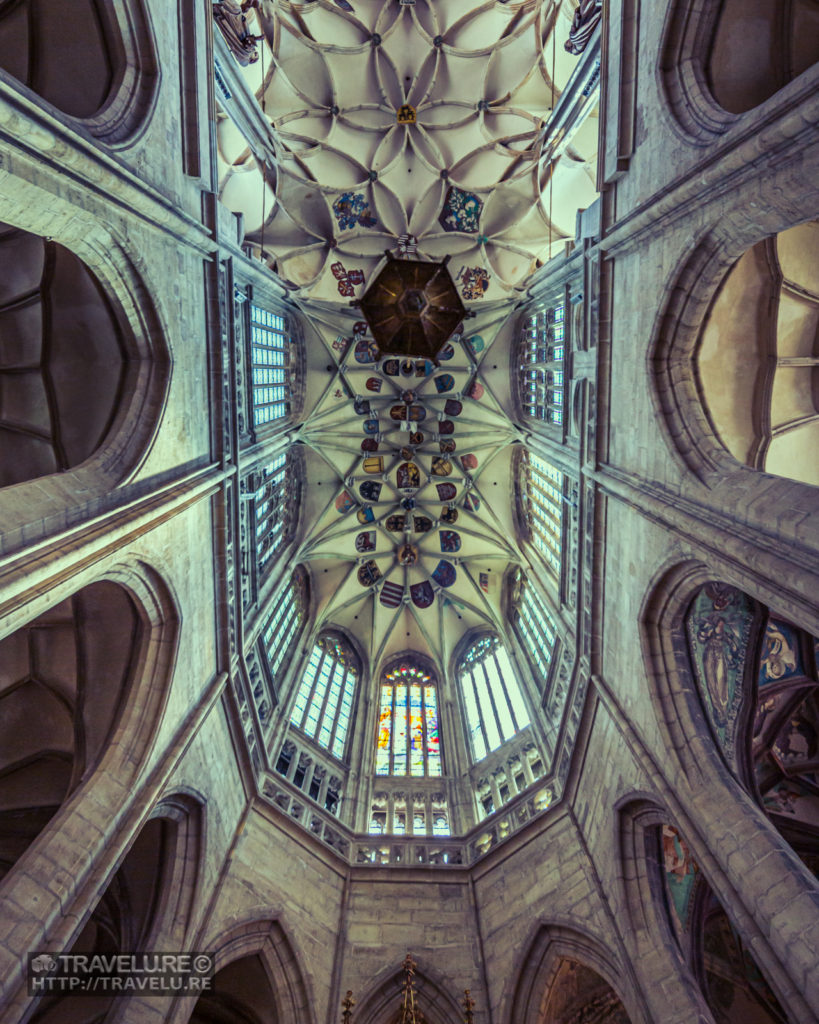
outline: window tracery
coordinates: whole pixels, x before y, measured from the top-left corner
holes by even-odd
[[[290,338],[287,321],[284,316],[264,309],[250,302],[250,358],[252,381],[253,420],[256,427],[287,417],[291,411],[290,392],[291,361],[290,352]]]
[[[479,761],[498,748],[530,723],[524,699],[504,645],[496,635],[485,634],[473,642],[459,659],[457,675],[462,695],[468,734],[470,738],[473,761]]]
[[[297,571],[279,590],[273,604],[271,613],[262,630],[262,642],[265,653],[271,681],[275,689],[278,689],[287,666],[290,662],[306,617],[306,582],[302,572]]]
[[[524,451],[521,466],[521,479],[525,513],[535,546],[541,553],[547,567],[559,580],[562,561],[563,507],[564,475],[545,460],[529,451]]]
[[[297,486],[295,471],[295,455],[291,448],[287,453],[277,456],[262,472],[259,484],[254,493],[254,538],[256,558],[260,583],[265,579],[275,564],[275,557],[282,549],[294,532],[297,502],[289,500]]]
[[[548,681],[557,638],[555,622],[547,607],[545,600],[534,583],[528,579],[524,579],[521,584],[518,600],[513,615],[513,620],[519,640],[528,659],[534,675],[543,692]]]
[[[315,642],[303,675],[291,715],[291,724],[341,760],[344,755],[345,743],[352,713],[353,698],[360,671],[357,657],[346,643],[336,634],[326,634]]]
[[[525,318],[519,345],[519,388],[522,406],[527,415],[535,419],[559,425],[563,423],[564,393],[565,304],[561,301],[545,307]]]
[[[376,775],[440,776],[442,772],[436,681],[433,676],[408,658],[390,668],[383,676],[380,693],[380,705],[376,760]]]

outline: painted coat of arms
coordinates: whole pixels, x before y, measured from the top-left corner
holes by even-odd
[[[477,232],[479,227],[479,219],[483,203],[476,194],[465,191],[455,186],[449,187],[439,220],[445,231]]]
[[[482,298],[488,289],[490,280],[488,271],[482,267],[468,267],[463,265],[455,278],[461,282],[461,296],[467,300],[476,300]]]
[[[366,228],[372,228],[377,224],[377,220],[372,216],[369,204],[365,195],[361,193],[345,192],[334,201],[332,208],[338,222],[339,230],[345,230],[360,226]]]

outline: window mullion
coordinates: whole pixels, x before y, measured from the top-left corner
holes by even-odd
[[[306,722],[319,679],[320,679],[323,666],[326,657],[326,653],[322,647],[322,652],[313,677],[307,697],[299,728],[303,731],[305,731]]]

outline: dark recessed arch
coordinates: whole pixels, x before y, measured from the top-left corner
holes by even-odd
[[[676,0],[668,9],[660,50],[659,73],[662,92],[676,129],[687,141],[699,145],[709,145],[733,126],[743,114],[757,107],[810,68],[818,58],[815,44],[818,16],[810,0],[785,0],[781,3],[769,3],[764,0],[707,0],[692,7],[686,0]],[[814,87],[808,75],[803,75],[806,94]]]
[[[140,0],[11,0],[0,3],[0,69],[101,140],[111,145],[131,140],[147,123],[155,103],[160,74],[156,60],[153,33],[147,10]]]
[[[231,924],[205,947],[214,960],[215,999],[202,996],[198,1002],[191,998],[179,1000],[179,1012],[173,1018],[175,1022],[189,1021],[193,1024],[212,1024],[238,1020],[255,1024],[315,1024],[315,1004],[307,981],[300,966],[302,960],[281,921],[262,916],[251,918]],[[249,978],[261,986],[266,1002],[259,1002],[245,983]],[[242,1012],[246,1017],[235,1015]]]
[[[7,551],[23,543],[22,526],[30,527],[31,507],[37,507],[42,530],[59,525],[67,510],[67,493],[82,494],[86,501],[99,502],[134,473],[148,453],[161,417],[170,377],[170,360],[161,325],[148,290],[126,249],[100,223],[74,216],[59,241],[8,223],[0,224],[0,265],[4,271],[0,300],[0,497]],[[14,181],[21,203],[29,204],[31,227],[47,221],[40,207],[44,195],[35,186]]]
[[[608,1024],[642,1024],[647,1020],[639,1006],[637,996],[630,985],[626,988],[627,977],[618,958],[597,939],[578,929],[555,922],[538,926],[521,960],[510,1002],[503,1018],[506,1024],[539,1024],[543,1021],[564,1018],[550,1013],[566,993],[567,974],[582,974],[585,984],[572,986],[579,998],[578,1005],[564,1006],[560,1001],[560,1007],[578,1013],[584,1009],[580,989],[585,988],[589,1004],[595,1000],[599,1003],[596,1008],[603,1015],[598,1018]]]
[[[463,1010],[459,1005],[451,986],[440,972],[424,957],[418,957],[422,963],[415,969],[413,987],[416,1007],[420,1010],[428,1024],[459,1024],[463,1019]],[[370,987],[357,1001],[354,1019],[357,1024],[398,1024],[406,976],[404,971],[390,967],[379,971]]]

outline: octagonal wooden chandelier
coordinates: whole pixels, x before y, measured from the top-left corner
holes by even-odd
[[[360,301],[360,307],[381,353],[429,359],[436,363],[438,354],[461,321],[468,315],[447,267],[449,256],[439,263],[390,257]]]

